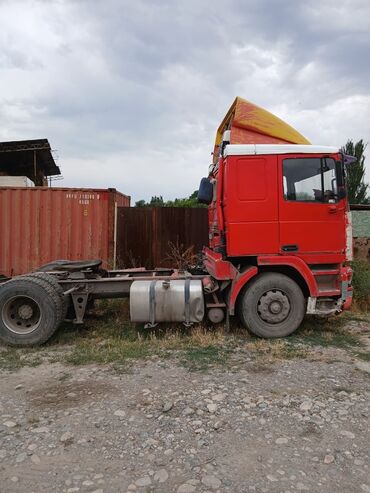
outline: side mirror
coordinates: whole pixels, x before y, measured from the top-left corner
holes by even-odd
[[[202,177],[200,184],[197,197],[198,202],[203,203],[208,205],[212,202],[213,198],[213,185],[210,179],[205,177],[203,179]]]

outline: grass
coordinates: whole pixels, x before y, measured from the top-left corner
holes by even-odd
[[[247,345],[248,349],[257,353],[260,361],[265,363],[276,360],[299,359],[310,358],[312,353],[312,348],[317,346],[325,348],[332,347],[349,350],[362,347],[362,343],[359,335],[349,332],[346,324],[348,321],[359,320],[363,321],[363,318],[357,317],[354,319],[349,315],[342,315],[341,317],[337,317],[326,319],[318,317],[307,317],[299,329],[289,337],[282,339],[276,339],[270,340],[253,338]]]
[[[313,346],[320,346],[325,348],[334,347],[348,350],[357,355],[366,355],[361,350],[360,336],[349,332],[346,324],[350,321],[365,321],[360,315],[344,315],[326,320],[313,317],[307,318],[300,329],[289,338],[266,340],[252,337],[233,320],[230,332],[226,333],[223,326],[214,327],[204,324],[187,329],[181,325],[162,324],[154,329],[149,330],[140,325],[131,324],[128,320],[128,302],[120,300],[103,301],[97,305],[93,315],[87,318],[85,324],[81,326],[65,323],[46,345],[36,348],[0,348],[0,369],[17,370],[24,366],[35,366],[43,362],[53,363],[58,362],[73,366],[92,364],[110,364],[118,371],[128,371],[130,364],[133,360],[149,358],[173,358],[180,364],[192,371],[204,371],[213,367],[229,367],[236,364],[241,365],[245,364],[245,354],[252,358],[255,365],[261,364],[263,368],[278,360],[300,359],[311,357]],[[357,356],[363,359],[367,356]]]
[[[335,347],[345,349],[356,347],[361,347],[362,343],[358,334],[354,334],[348,331],[346,327],[346,321],[353,320],[348,316],[349,315],[327,319],[316,317],[307,317],[298,331],[292,335],[289,339],[292,342],[300,343],[312,346]]]
[[[96,346],[89,344],[84,344],[76,346],[72,351],[68,353],[64,359],[65,362],[75,365],[81,365],[93,363],[104,364],[113,363],[120,364],[124,364],[127,359],[139,359],[148,356],[148,350],[141,342],[121,344],[116,344],[112,341],[107,341],[107,343]]]
[[[153,329],[144,329],[142,325],[131,324],[128,320],[128,309],[126,301],[111,300],[110,302],[104,301],[98,305],[93,318],[87,319],[84,326],[75,326],[71,324],[64,324],[55,336],[44,346],[50,353],[49,360],[62,362],[73,365],[82,365],[91,363],[106,364],[113,364],[118,371],[122,371],[131,360],[153,357],[175,357],[181,363],[191,369],[204,369],[210,366],[225,364],[228,357],[228,346],[236,346],[236,338],[225,336],[223,329],[210,329],[205,326],[197,326],[187,329],[181,325],[161,325]],[[64,347],[63,355],[59,351]]]
[[[370,352],[357,352],[356,355],[358,358],[367,362],[370,362]]]
[[[204,369],[212,365],[224,364],[227,359],[227,351],[223,346],[225,339],[220,332],[209,332],[204,328],[196,327],[187,332],[177,327],[169,327],[145,332],[141,327],[137,328],[129,325],[123,326],[118,330],[108,325],[92,331],[88,337],[84,337],[74,345],[64,358],[64,362],[75,365],[94,363],[102,364],[113,363],[117,366],[127,364],[129,360],[140,359],[157,356],[162,358],[175,357],[186,366],[192,369]]]
[[[354,299],[356,307],[364,311],[368,311],[370,308],[370,267],[369,263],[364,260],[354,260],[351,264],[353,271],[353,277],[352,281],[354,293]]]
[[[232,353],[232,349],[226,349],[210,345],[211,346],[199,347],[192,347],[185,350],[181,358],[181,361],[185,367],[193,371],[205,371],[214,366],[227,366],[230,360],[230,357]]]
[[[258,362],[265,365],[279,360],[302,359],[306,358],[308,355],[307,349],[304,345],[298,344],[294,344],[289,338],[283,339],[273,339],[271,340],[254,338],[246,344],[246,348],[253,353],[254,353]]]
[[[30,353],[26,354],[24,351],[16,348],[6,348],[0,352],[0,369],[7,370],[16,370],[21,368],[25,366],[33,367],[37,366],[41,364],[42,360],[39,355],[33,353],[32,349]]]

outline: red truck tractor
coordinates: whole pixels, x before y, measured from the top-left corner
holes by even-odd
[[[346,158],[338,148],[312,145],[294,129],[264,110],[237,97],[217,132],[214,154],[208,177],[202,179],[198,199],[209,206],[209,245],[203,248],[201,264],[186,271],[171,269],[146,270],[142,268],[118,270],[102,270],[100,261],[56,261],[43,267],[37,272],[14,278],[0,285],[0,339],[10,345],[37,345],[49,340],[69,311],[76,323],[82,323],[86,309],[91,301],[98,298],[130,297],[130,320],[153,327],[160,322],[181,322],[188,326],[206,318],[214,323],[228,322],[230,316],[237,315],[244,327],[254,335],[267,338],[288,336],[298,328],[306,314],[331,315],[350,308],[352,298],[352,270],[346,263],[352,259],[352,240],[350,216],[346,192],[345,174]]]

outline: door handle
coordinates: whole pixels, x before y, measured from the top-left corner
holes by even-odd
[[[294,244],[290,244],[288,245],[283,245],[282,247],[282,251],[287,252],[291,252],[298,251],[298,245]]]
[[[337,206],[331,205],[333,206],[329,206],[328,210],[330,211],[328,212],[332,214],[337,213]]]

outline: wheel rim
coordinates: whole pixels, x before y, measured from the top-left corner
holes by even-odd
[[[266,292],[262,295],[258,301],[257,306],[257,312],[260,318],[265,322],[271,324],[277,324],[283,322],[288,316],[290,312],[290,302],[288,297],[283,291],[279,290],[271,290]]]
[[[2,320],[8,330],[19,335],[28,334],[36,330],[40,324],[41,316],[41,312],[39,304],[32,298],[27,296],[14,296],[5,303],[2,310]]]

